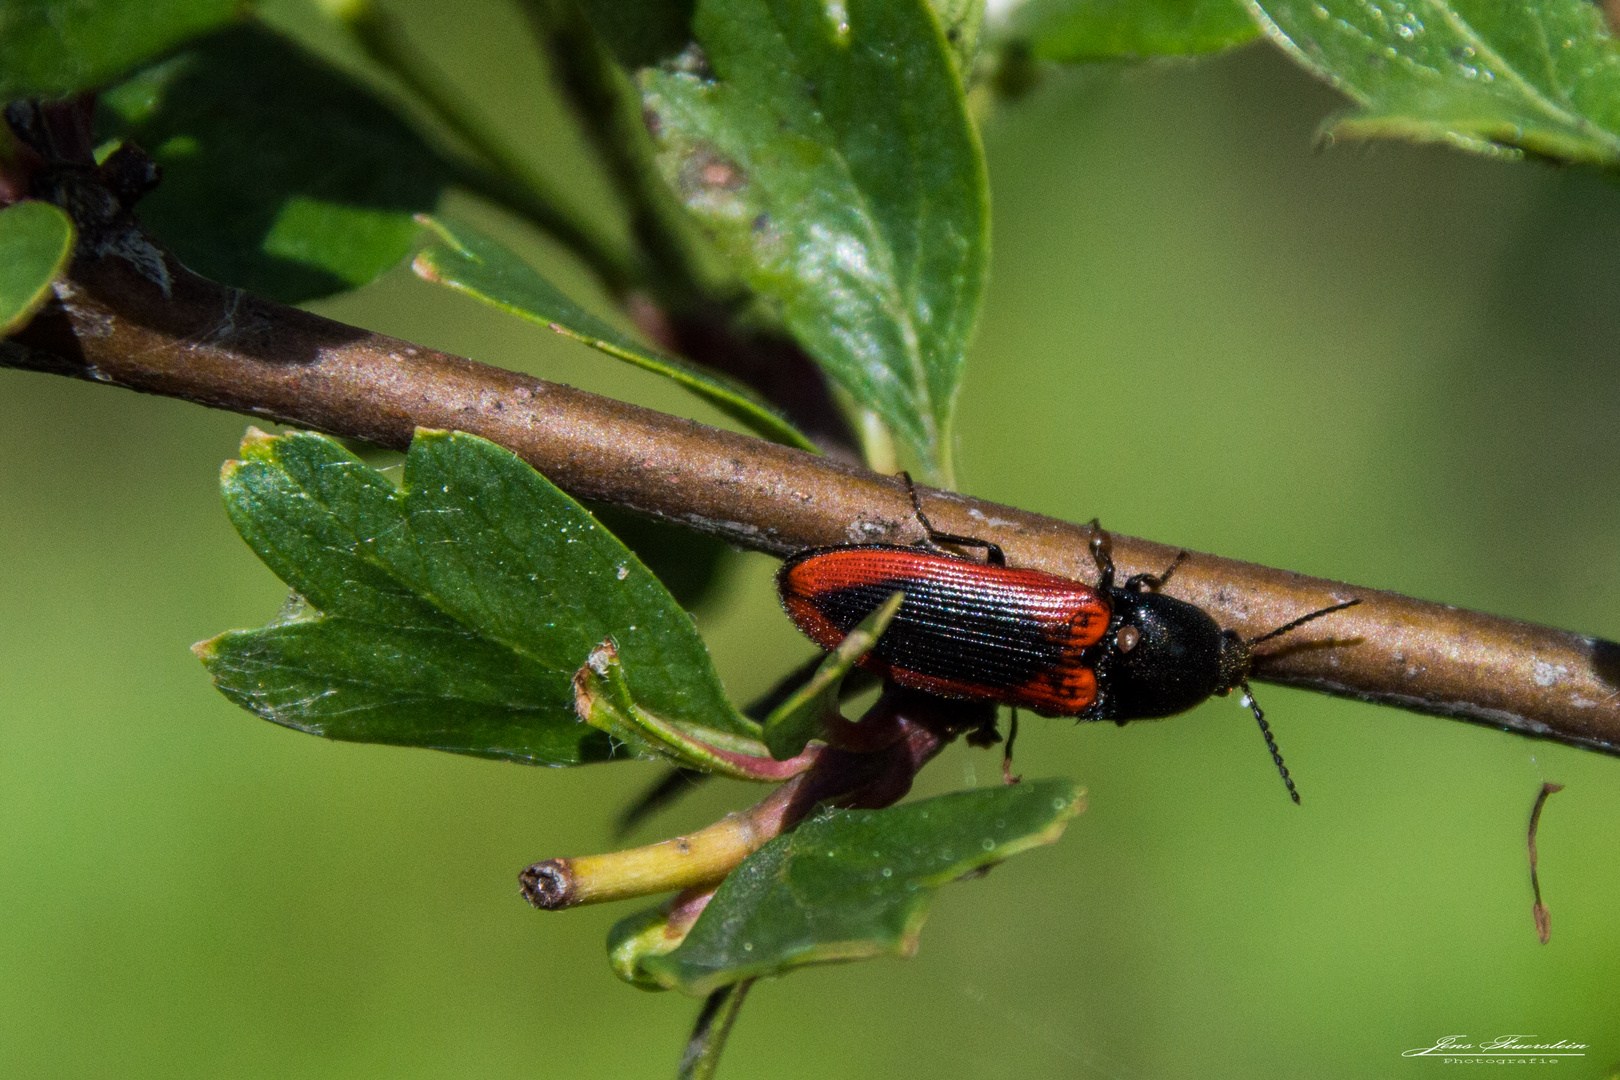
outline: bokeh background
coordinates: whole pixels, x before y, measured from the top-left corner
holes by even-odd
[[[962,487],[972,494],[1200,549],[1620,639],[1620,189],[1591,174],[1394,145],[1314,149],[1314,127],[1342,102],[1263,46],[1205,61],[1066,73],[985,126],[995,202],[993,279],[960,405]],[[239,417],[43,376],[0,370],[0,1075],[20,1077],[658,1077],[671,1075],[697,1003],[624,987],[605,967],[603,935],[630,905],[540,915],[516,897],[516,871],[536,858],[604,849],[614,812],[656,773],[644,764],[547,771],[411,750],[327,743],[256,720],[215,693],[187,645],[271,617],[285,592],[228,527],[215,478],[247,423]],[[1370,1077],[1428,1075],[1446,1066],[1400,1054],[1447,1036],[1525,1035],[1590,1044],[1555,1075],[1606,1077],[1620,1060],[1620,761],[1466,724],[1265,686],[1260,689],[1306,802],[1288,803],[1250,718],[1229,698],[1165,722],[1112,726],[1029,719],[1019,745],[1021,772],[1080,778],[1091,803],[1061,841],[940,894],[916,959],[816,969],[757,987],[736,1029],[723,1077]],[[415,280],[405,270],[317,309],[392,334],[711,422],[717,416],[661,382]],[[432,5],[400,7],[421,39],[554,175],[593,184],[511,12],[497,4]],[[739,553],[698,617],[729,687],[744,699],[809,652],[774,603],[771,559]],[[1543,814],[1540,870],[1554,936],[1542,947],[1533,930],[1523,830],[1542,781],[1566,783]],[[758,794],[741,784],[714,783],[636,835],[642,841],[698,826]],[[997,781],[996,754],[955,748],[924,774],[923,794]],[[544,242],[519,230],[507,234],[568,289],[593,297],[585,279]],[[330,47],[294,4],[272,14]]]

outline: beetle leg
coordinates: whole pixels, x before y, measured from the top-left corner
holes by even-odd
[[[1018,708],[1012,707],[1009,729],[1005,745],[1002,766],[1002,774],[1005,784],[1009,786],[1020,782],[1023,777],[1013,775],[1011,771],[1013,757],[1014,745],[1018,731]]]
[[[1101,527],[1099,518],[1093,518],[1087,527],[1093,533],[1090,543],[1090,551],[1099,571],[1099,577],[1097,587],[1100,592],[1107,593],[1113,588],[1115,569],[1111,555],[1111,536]]]
[[[919,493],[908,471],[902,470],[898,475],[905,481],[913,506],[915,517],[925,530],[928,546],[936,548],[943,544],[981,548],[985,550],[987,564],[997,566],[1006,566],[1005,554],[998,544],[982,539],[941,532],[934,527],[922,510]]]
[[[995,715],[993,714],[980,726],[968,732],[965,737],[965,742],[970,746],[978,748],[987,748],[1002,740],[998,729]]]

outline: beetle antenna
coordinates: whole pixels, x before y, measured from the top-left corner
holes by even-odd
[[[1239,685],[1243,692],[1242,704],[1250,708],[1256,720],[1282,779],[1295,805],[1301,804],[1301,797],[1284,763],[1279,749],[1261,709],[1254,697],[1246,680],[1241,680]]]
[[[1166,570],[1159,574],[1144,573],[1132,575],[1127,579],[1124,588],[1131,592],[1140,592],[1146,589],[1158,592],[1167,583],[1177,570],[1189,557],[1189,552],[1181,550]]]
[[[1276,638],[1320,617],[1358,605],[1363,601],[1359,598],[1316,610],[1262,635],[1249,639],[1246,644],[1251,646]]]

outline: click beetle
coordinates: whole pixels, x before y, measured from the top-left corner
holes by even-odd
[[[1188,555],[1184,552],[1161,574],[1136,574],[1116,585],[1109,538],[1094,519],[1090,549],[1099,573],[1096,586],[1037,570],[1008,567],[998,544],[934,530],[906,476],[917,518],[927,537],[919,546],[846,545],[808,549],[786,559],[776,578],[783,606],[798,628],[823,648],[830,649],[896,590],[906,597],[883,637],[860,662],[863,668],[901,685],[949,697],[997,702],[1047,715],[1124,722],[1177,715],[1214,696],[1241,689],[1294,802],[1300,797],[1247,681],[1255,661],[1254,646],[1360,602],[1354,600],[1323,607],[1252,639],[1223,628],[1202,608],[1159,592]],[[983,548],[985,561],[949,552],[943,545]]]

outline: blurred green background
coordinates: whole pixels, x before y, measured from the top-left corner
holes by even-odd
[[[996,115],[985,131],[995,199],[993,281],[960,406],[962,487],[973,494],[1199,549],[1620,639],[1620,191],[1592,175],[1397,146],[1312,151],[1313,128],[1339,100],[1263,46],[1204,62],[1070,73]],[[544,771],[426,752],[327,743],[256,720],[215,693],[187,645],[272,616],[285,591],[232,533],[219,504],[215,474],[246,426],[243,418],[37,375],[0,371],[0,1074],[20,1077],[610,1077],[671,1075],[697,1003],[628,989],[607,972],[602,938],[629,905],[541,915],[516,897],[516,871],[537,858],[606,848],[613,813],[656,773],[646,764]],[[1018,748],[1021,772],[1080,778],[1092,801],[1061,842],[941,893],[916,959],[817,969],[755,989],[721,1070],[728,1077],[1375,1077],[1429,1074],[1444,1066],[1400,1054],[1447,1036],[1525,1035],[1591,1044],[1556,1075],[1606,1077],[1620,1059],[1620,761],[1452,721],[1261,687],[1305,805],[1288,803],[1250,719],[1228,698],[1179,719],[1124,727],[1028,719]],[[370,328],[709,421],[716,416],[659,381],[423,283],[403,271],[318,309]],[[418,4],[404,11],[421,39],[559,178],[588,181],[516,21],[503,6]],[[699,619],[734,695],[745,699],[809,651],[774,603],[771,559],[743,554]],[[1545,809],[1539,849],[1553,942],[1536,942],[1523,829],[1542,780],[1568,785]],[[640,832],[638,841],[701,825],[758,793],[716,782]],[[924,775],[924,794],[998,780],[996,754],[955,748]],[[590,289],[543,241],[515,240],[577,295]]]

